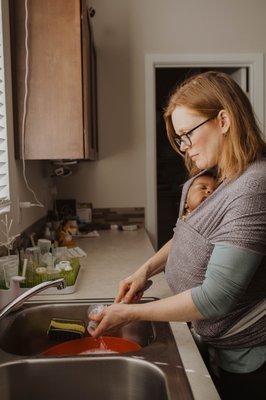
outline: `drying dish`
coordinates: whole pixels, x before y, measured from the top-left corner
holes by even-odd
[[[114,337],[109,337],[105,336],[97,339],[90,337],[86,337],[79,339],[68,341],[54,346],[48,349],[42,353],[42,355],[49,356],[64,356],[83,355],[88,354],[111,353],[120,353],[135,352],[141,349],[141,346],[135,342],[126,339]]]

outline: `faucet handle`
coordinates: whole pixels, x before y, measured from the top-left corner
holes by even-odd
[[[21,276],[12,276],[10,280],[10,290],[12,291],[12,295],[14,292],[14,296],[17,297],[20,293],[20,283],[24,281],[25,279],[25,277]]]
[[[5,306],[18,296],[20,295],[20,282],[24,281],[25,279],[24,277],[18,276],[14,276],[10,278],[10,285],[8,289],[1,292],[0,307],[1,308]]]

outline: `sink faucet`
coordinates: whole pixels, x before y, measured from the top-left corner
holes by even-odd
[[[9,303],[1,310],[0,311],[0,320],[6,316],[11,312],[16,310],[21,306],[30,298],[40,292],[51,287],[57,287],[58,290],[64,289],[65,285],[64,278],[59,278],[61,279],[56,279],[56,280],[43,282],[35,286],[28,290],[24,293],[17,297]]]

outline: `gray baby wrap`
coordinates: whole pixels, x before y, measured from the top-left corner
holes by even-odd
[[[181,201],[179,218],[174,229],[174,235],[165,270],[166,278],[169,285],[174,294],[180,293],[191,288],[201,285],[204,279],[208,263],[215,244],[220,243],[227,243],[266,255],[266,158],[264,158],[248,166],[247,170],[238,178],[229,182],[225,181],[202,203],[189,215],[185,221],[181,219],[188,190],[194,178],[190,179],[184,186]],[[228,348],[247,347],[266,343],[265,299],[266,277],[266,257],[265,255],[246,291],[236,304],[231,312],[221,317],[208,320],[193,321],[193,325],[196,331],[208,343],[221,348]],[[255,322],[236,333],[225,335],[249,315],[256,313],[256,309],[264,309]]]

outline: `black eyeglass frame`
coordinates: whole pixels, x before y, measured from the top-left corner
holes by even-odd
[[[215,117],[211,117],[201,123],[187,132],[179,136],[177,136],[173,138],[174,142],[178,145],[180,152],[181,144],[183,143],[187,146],[191,147],[192,145],[192,143],[190,137],[193,132],[200,127],[211,120],[217,117],[216,115]],[[185,137],[187,141],[186,142],[183,138]]]

